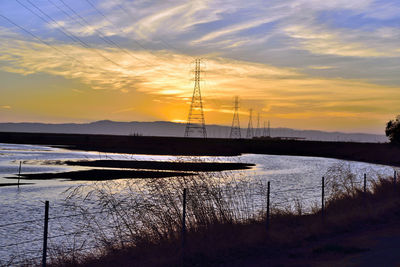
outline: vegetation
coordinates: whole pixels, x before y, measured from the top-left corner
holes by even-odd
[[[82,229],[89,229],[96,241],[96,249],[91,252],[78,249],[66,253],[61,246],[56,257],[51,259],[53,266],[165,266],[188,265],[186,266],[256,264],[268,262],[282,263],[291,259],[289,251],[324,237],[345,231],[350,232],[359,228],[361,224],[370,224],[398,216],[400,212],[400,186],[394,186],[392,180],[380,178],[372,182],[370,190],[364,193],[363,186],[347,166],[333,166],[327,173],[327,190],[329,194],[323,219],[316,203],[311,213],[304,212],[301,201],[297,201],[294,206],[283,209],[273,207],[270,228],[266,229],[265,220],[266,206],[265,199],[259,196],[266,196],[266,184],[260,181],[254,181],[228,174],[201,174],[197,176],[144,180],[115,181],[104,183],[94,183],[90,189],[82,186],[70,192],[67,204],[83,214],[85,219]],[[316,256],[331,251],[337,253],[359,253],[363,248],[330,245],[314,250]],[[187,187],[187,236],[184,250],[182,250],[182,189]],[[101,216],[91,216],[94,206],[102,210]]]
[[[400,115],[398,116],[397,116],[395,120],[391,120],[387,123],[385,131],[386,135],[389,139],[391,143],[398,144],[400,144]]]

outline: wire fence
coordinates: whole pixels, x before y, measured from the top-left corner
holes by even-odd
[[[130,221],[129,214],[134,214],[135,210],[125,210],[110,200],[111,205],[115,206],[112,214],[107,207],[87,207],[83,209],[74,205],[61,205],[49,203],[47,214],[45,207],[27,207],[25,211],[39,219],[15,221],[0,224],[0,232],[6,235],[0,242],[0,266],[37,265],[59,260],[61,255],[77,255],[81,253],[100,253],[107,244],[100,242],[96,235],[104,235],[103,240],[112,240],[116,235],[120,236],[117,240],[122,246],[133,241],[129,237],[134,230],[129,228]],[[300,188],[286,189],[277,189],[269,182],[261,186],[258,184],[237,192],[234,187],[220,187],[218,191],[210,191],[206,188],[196,188],[197,191],[183,190],[183,195],[173,196],[180,205],[167,207],[160,203],[158,212],[164,216],[175,216],[174,220],[180,221],[182,229],[181,235],[185,235],[187,229],[191,227],[191,223],[200,221],[198,210],[215,212],[219,208],[224,209],[228,207],[232,209],[237,219],[243,221],[260,218],[264,218],[268,229],[271,214],[276,210],[290,210],[303,209],[302,213],[309,213],[316,209],[320,211],[323,217],[325,203],[336,192],[327,186],[331,183],[323,178],[318,186],[305,186]],[[365,175],[360,179],[353,179],[349,185],[354,189],[365,192],[369,191],[374,181]],[[393,179],[395,185],[397,176],[395,172]],[[224,206],[222,202],[231,204]],[[177,209],[172,212],[171,207]],[[118,204],[123,203],[122,199]]]

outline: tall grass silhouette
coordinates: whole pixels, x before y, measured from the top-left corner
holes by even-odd
[[[362,191],[360,182],[346,164],[331,166],[326,175],[328,195],[326,205],[326,213],[322,221],[320,206],[316,202],[306,211],[304,202],[300,199],[295,199],[293,203],[287,203],[286,207],[272,209],[270,228],[266,229],[265,223],[266,203],[266,182],[249,179],[244,172],[201,173],[195,176],[168,178],[96,182],[88,186],[80,186],[70,191],[66,202],[68,207],[82,214],[82,228],[90,232],[94,241],[91,245],[97,249],[87,253],[79,249],[67,253],[60,251],[53,261],[53,265],[76,265],[95,266],[100,263],[107,265],[134,263],[140,265],[145,264],[150,266],[173,265],[181,265],[184,254],[184,265],[234,262],[238,256],[243,257],[259,256],[272,257],[280,251],[306,240],[314,239],[329,234],[353,229],[365,221],[378,221],[398,213],[400,201],[400,186],[394,185],[391,179],[380,177],[372,182],[367,192]],[[183,254],[181,241],[183,194],[183,188],[187,188],[187,215],[186,219],[187,239]],[[97,216],[93,211],[99,212]]]

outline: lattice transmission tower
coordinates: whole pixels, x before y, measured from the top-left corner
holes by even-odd
[[[255,137],[260,137],[261,135],[260,120],[260,114],[258,111],[257,116],[257,125],[255,133]]]
[[[264,120],[264,125],[263,136],[266,137],[271,137],[270,125],[270,121],[268,119],[268,128],[266,128],[266,123]]]
[[[252,111],[254,110],[250,109],[249,112],[249,118],[248,127],[247,129],[246,138],[251,138],[249,139],[253,138],[254,134],[254,132],[252,122]]]
[[[230,137],[231,139],[236,138],[240,139],[241,137],[241,132],[239,118],[239,100],[237,95],[235,98],[235,103],[233,119],[230,133]]]
[[[194,81],[195,81],[192,99],[189,112],[184,137],[200,137],[207,138],[204,116],[202,100],[200,88],[201,61],[201,59],[195,59]]]

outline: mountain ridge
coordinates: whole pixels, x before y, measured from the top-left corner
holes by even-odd
[[[101,120],[87,123],[50,123],[28,122],[10,122],[0,123],[0,132],[30,132],[63,133],[101,134],[122,135],[168,136],[178,137],[183,136],[186,124],[166,121],[141,122],[135,121],[127,122],[123,122],[108,120]],[[380,142],[388,142],[387,137],[383,135],[363,133],[345,133],[337,131],[331,132],[316,130],[302,130],[287,128],[271,128],[271,137],[299,138],[308,140],[325,141]],[[207,125],[207,129],[208,137],[219,138],[225,138],[229,137],[230,130],[230,126],[212,125]],[[246,127],[241,130],[242,137],[245,137],[246,131]],[[259,130],[262,134],[263,129]]]

